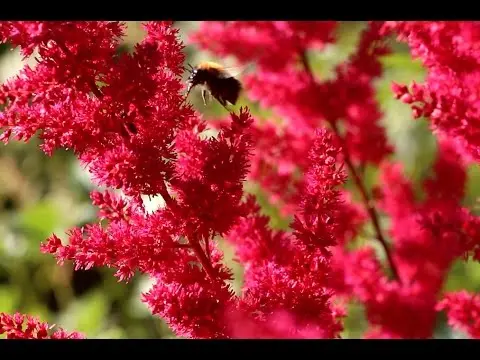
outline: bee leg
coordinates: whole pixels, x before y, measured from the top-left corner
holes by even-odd
[[[210,246],[209,237],[206,237],[205,242],[205,251],[207,256],[209,260],[211,260],[210,253]]]
[[[219,97],[218,100],[221,105],[229,112],[231,112],[231,110],[227,107],[227,103],[223,98]]]
[[[207,106],[207,101],[208,93],[206,89],[203,89],[202,92],[202,97],[204,105],[205,106]]]

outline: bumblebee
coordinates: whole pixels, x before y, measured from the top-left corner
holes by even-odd
[[[195,86],[202,86],[202,98],[205,106],[207,103],[207,94],[210,93],[225,109],[228,103],[235,105],[242,89],[242,83],[234,77],[244,69],[242,68],[226,68],[219,64],[212,62],[203,62],[194,67],[188,63],[190,75],[187,81],[188,86],[186,98]]]

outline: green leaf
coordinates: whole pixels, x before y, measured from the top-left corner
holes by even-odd
[[[86,295],[76,302],[72,304],[62,316],[58,322],[62,324],[63,327],[67,327],[75,329],[91,337],[95,337],[101,330],[105,323],[108,312],[108,305],[106,296],[100,288]]]
[[[347,310],[347,315],[344,321],[344,330],[341,335],[343,339],[344,338],[357,339],[362,337],[368,326],[367,319],[366,321],[364,306],[357,302],[352,302],[348,303]]]
[[[468,168],[467,176],[467,181],[465,193],[465,199],[464,201],[466,207],[474,208],[474,213],[478,213],[479,207],[477,201],[480,197],[480,166],[474,164]]]
[[[49,201],[37,202],[34,206],[29,207],[19,214],[20,215],[19,224],[28,235],[38,240],[42,240],[47,237],[50,236],[60,222],[61,214],[58,209]]]
[[[9,286],[0,286],[0,312],[5,312],[10,314],[16,311],[16,306],[19,300],[20,296],[19,290],[17,287]]]
[[[446,280],[444,288],[444,292],[456,291],[462,289],[469,291],[476,292],[480,291],[480,263],[473,261],[469,261],[457,260],[452,267]]]
[[[127,338],[127,334],[126,334],[125,330],[117,326],[115,326],[107,329],[101,332],[96,336],[93,338],[100,339],[122,339]]]
[[[380,61],[385,69],[388,70],[391,68],[395,68],[405,73],[409,72],[414,73],[423,73],[424,71],[423,65],[421,61],[416,59],[412,59],[412,58],[409,52],[397,52],[381,57]]]

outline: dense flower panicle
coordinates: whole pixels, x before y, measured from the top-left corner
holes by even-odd
[[[466,158],[476,161],[480,160],[480,123],[479,119],[480,103],[477,90],[480,83],[480,52],[477,45],[480,38],[480,22],[462,21],[437,21],[433,22],[425,21],[400,22],[394,21],[387,21],[383,29],[384,33],[394,32],[400,41],[408,42],[413,58],[419,58],[428,71],[426,80],[424,84],[412,83],[410,89],[404,85],[394,84],[393,89],[396,97],[411,106],[415,117],[427,116],[434,132],[450,137]]]
[[[432,68],[439,67],[450,68],[453,72],[466,73],[476,70],[479,63],[480,55],[480,51],[475,43],[480,39],[479,32],[480,22],[476,21],[386,21],[383,25],[382,33],[387,34],[392,31],[397,34],[399,40],[408,42],[413,56],[420,59],[427,68]]]
[[[425,239],[425,233],[422,228],[419,218],[417,205],[411,181],[405,177],[401,164],[397,163],[384,163],[381,168],[380,177],[381,188],[377,193],[378,196],[377,201],[379,208],[385,212],[390,218],[389,234],[393,239],[395,250],[393,256],[396,262],[399,275],[403,282],[410,283],[415,276],[420,272],[417,267],[424,264],[425,257],[428,258],[429,247],[424,243]]]
[[[117,22],[48,22],[40,25],[46,34],[38,40],[39,62],[34,69],[25,68],[19,78],[12,80],[2,87],[0,101],[7,104],[6,110],[0,114],[0,125],[6,129],[3,137],[6,142],[11,135],[26,141],[39,130],[43,150],[50,155],[58,147],[73,149],[83,164],[87,166],[98,184],[122,189],[126,194],[136,196],[140,194],[155,195],[165,191],[165,182],[173,175],[170,161],[174,156],[172,145],[175,131],[179,123],[193,115],[193,111],[183,103],[182,86],[180,76],[184,57],[181,44],[177,38],[177,31],[164,22],[146,25],[147,34],[145,39],[137,45],[133,54],[116,55],[116,50],[125,25]],[[19,32],[2,23],[2,30],[7,38],[10,31]],[[31,31],[31,26],[24,25],[21,31]],[[98,44],[93,52],[90,43]],[[14,37],[13,42],[22,46],[19,42]],[[26,33],[19,39],[28,38]],[[100,89],[99,82],[104,83]]]
[[[156,195],[165,193],[165,180],[169,181],[173,175],[171,160],[175,158],[173,145],[176,129],[193,115],[193,110],[184,104],[180,75],[183,64],[182,46],[177,37],[178,30],[170,28],[168,23],[146,24],[147,36],[137,47],[132,55],[124,55],[118,62],[117,69],[108,80],[109,86],[104,88],[105,103],[113,105],[117,115],[125,123],[133,127],[135,134],[122,138],[121,145],[104,150],[105,154],[99,158],[97,152],[88,152],[80,159],[90,165],[92,173],[104,184],[112,187],[121,188],[128,194],[137,194]]]
[[[55,147],[62,146],[66,148],[72,148],[74,142],[71,138],[74,134],[78,134],[80,139],[84,138],[91,125],[89,122],[85,122],[84,118],[92,117],[97,105],[96,101],[88,96],[88,93],[77,93],[61,85],[56,84],[54,79],[56,71],[45,63],[40,63],[32,70],[27,64],[17,78],[8,81],[2,85],[0,96],[0,104],[6,104],[6,111],[0,112],[0,124],[4,129],[2,140],[7,143],[12,136],[17,140],[28,141],[40,130],[44,131],[39,135],[43,141],[42,148],[47,154],[51,154]],[[73,114],[83,121],[85,128],[79,128],[78,122],[74,120]],[[73,131],[75,124],[78,131]]]
[[[303,243],[307,248],[313,246],[321,248],[336,245],[337,241],[335,237],[337,231],[335,228],[337,224],[335,220],[341,199],[340,194],[337,187],[346,181],[346,174],[342,168],[337,167],[337,158],[341,152],[341,148],[335,142],[333,134],[322,129],[316,132],[312,148],[309,153],[309,159],[310,165],[305,175],[304,186],[302,190],[301,213],[295,216],[292,228],[297,239]]]
[[[162,316],[179,336],[202,338],[228,337],[223,317],[231,301],[232,293],[226,281],[230,280],[231,274],[221,263],[221,255],[210,242],[216,235],[226,233],[243,213],[244,207],[241,202],[243,181],[247,173],[251,142],[248,130],[252,120],[248,111],[242,109],[238,115],[232,114],[232,122],[221,129],[217,138],[201,138],[201,133],[205,128],[201,122],[190,122],[191,128],[186,127],[178,133],[175,145],[178,153],[177,161],[173,165],[174,170],[171,185],[176,197],[168,201],[168,206],[149,214],[134,202],[127,204],[119,199],[115,199],[108,193],[92,195],[95,204],[101,208],[101,214],[111,221],[106,228],[99,225],[89,225],[71,230],[68,244],[64,246],[55,234],[42,246],[42,250],[55,255],[59,263],[69,260],[74,262],[77,269],[88,269],[95,266],[115,267],[118,279],[127,281],[138,271],[157,279],[156,285],[143,297],[153,312]]]
[[[0,335],[5,334],[7,339],[83,339],[86,337],[82,334],[77,332],[68,332],[61,328],[58,328],[54,331],[52,331],[53,326],[41,321],[36,317],[21,314],[17,312],[13,315],[1,312],[0,315]]]
[[[433,207],[426,207],[423,212],[420,219],[421,224],[431,236],[431,245],[437,247],[424,262],[433,261],[442,261],[445,267],[449,266],[456,257],[467,259],[471,254],[474,260],[480,260],[480,218],[472,214],[469,209],[458,207],[452,208],[446,205]]]
[[[120,38],[123,34],[124,28],[120,22],[95,22],[1,22],[0,27],[2,42],[11,41],[14,46],[20,46],[23,55],[31,55],[33,50],[38,50],[37,65],[32,69],[27,65],[18,78],[12,79],[2,86],[0,97],[0,103],[7,103],[7,110],[0,115],[0,126],[5,127],[4,140],[8,140],[12,132],[15,137],[26,141],[38,131],[42,130],[41,137],[46,136],[44,150],[49,154],[56,145],[71,148],[75,142],[69,139],[78,132],[83,138],[88,132],[89,125],[83,117],[93,117],[92,111],[98,104],[87,95],[96,89],[96,81],[101,81],[103,75],[110,71],[111,62],[105,60],[113,57]],[[78,123],[87,126],[87,133],[83,132]],[[91,49],[90,43],[96,43],[95,50]]]
[[[63,245],[60,239],[55,235],[51,236],[42,246],[42,251],[54,254],[61,265],[64,261],[73,261],[76,269],[88,269],[102,266],[117,268],[116,276],[120,279],[128,281],[137,270],[149,274],[153,274],[164,271],[169,272],[171,267],[177,266],[185,260],[194,261],[194,255],[188,255],[187,249],[179,246],[180,243],[176,240],[180,220],[176,220],[171,213],[160,212],[147,217],[138,214],[127,221],[111,222],[105,230],[99,225],[88,225],[83,228],[74,228],[69,231],[68,245]]]
[[[232,126],[223,128],[218,139],[202,139],[192,150],[201,152],[192,154],[185,146],[179,157],[189,158],[196,169],[187,173],[183,171],[184,162],[178,162],[177,175],[173,185],[174,190],[179,194],[178,199],[167,208],[161,209],[150,215],[146,215],[141,207],[131,207],[119,217],[108,208],[108,217],[113,220],[105,230],[98,225],[89,225],[83,229],[76,228],[71,231],[69,245],[62,246],[55,234],[43,247],[44,251],[56,254],[60,261],[75,260],[78,268],[89,268],[93,266],[112,266],[118,268],[118,276],[128,278],[137,269],[145,273],[155,274],[163,272],[158,267],[170,266],[166,260],[176,252],[186,251],[177,246],[181,237],[199,241],[209,239],[228,230],[241,212],[242,181],[246,175],[249,152],[249,136],[243,133],[249,126],[251,119],[248,111],[243,111],[238,115],[232,115]],[[119,207],[109,195],[95,193],[94,200],[105,213],[107,207]],[[182,142],[179,137],[177,147],[182,148]]]
[[[176,266],[176,277],[166,277],[159,273],[156,277],[156,282],[150,291],[143,295],[143,301],[147,303],[153,313],[161,316],[178,336],[190,338],[229,338],[228,321],[225,317],[227,310],[232,306],[234,299],[234,294],[227,281],[231,280],[233,274],[221,263],[223,255],[215,248],[211,253],[211,259],[212,265],[215,269],[216,278],[212,279],[206,276],[198,265],[185,262]]]
[[[260,210],[251,197],[247,201],[246,206],[250,212],[249,216],[240,220],[229,232],[227,239],[236,246],[238,259],[244,266],[244,282],[238,308],[255,316],[246,321],[260,322],[260,328],[272,326],[269,319],[280,311],[286,312],[294,322],[295,336],[300,336],[305,331],[312,336],[323,338],[337,337],[342,328],[332,307],[331,300],[328,247],[335,245],[336,219],[340,195],[335,188],[344,183],[345,177],[341,169],[337,168],[337,159],[340,149],[329,132],[325,130],[318,130],[315,135],[314,145],[310,151],[308,171],[302,187],[300,209],[293,225],[295,232],[291,235],[279,231],[273,232],[267,228],[267,218],[259,214]],[[275,327],[269,330],[274,331]]]
[[[395,256],[404,279],[410,281],[416,278],[426,276],[425,283],[441,285],[445,273],[454,259],[473,250],[478,246],[477,223],[477,218],[461,205],[466,178],[465,165],[461,160],[450,141],[442,140],[439,144],[439,150],[436,162],[433,167],[434,173],[424,181],[426,197],[421,203],[414,197],[411,183],[405,179],[398,164],[384,165],[382,173],[382,195],[379,203],[383,210],[387,212],[391,219],[390,233],[395,240]],[[432,276],[438,280],[433,281]]]
[[[242,64],[255,60],[262,70],[271,69],[280,70],[288,64],[295,62],[305,49],[310,47],[319,48],[334,40],[334,30],[337,24],[333,21],[305,21],[301,22],[293,21],[210,21],[201,23],[199,30],[192,35],[191,40],[203,48],[221,56],[235,55]]]
[[[430,254],[430,258],[436,258],[435,254],[445,258],[446,266],[457,257],[468,257],[471,253],[478,260],[480,245],[480,218],[472,213],[469,209],[462,206],[464,191],[466,184],[466,165],[457,151],[454,142],[448,139],[440,139],[439,152],[434,168],[435,176],[429,178],[423,183],[428,197],[421,208],[421,223],[433,237],[432,242],[435,242],[434,251]]]
[[[178,336],[198,338],[228,337],[223,324],[223,315],[233,295],[226,282],[231,279],[231,272],[221,264],[221,254],[210,246],[209,259],[210,272],[216,278],[210,279],[205,272],[204,265],[193,250],[193,246],[178,240],[187,234],[185,220],[169,210],[160,210],[149,216],[135,214],[128,219],[110,223],[107,229],[103,229],[99,226],[88,226],[84,229],[75,229],[71,231],[68,245],[62,245],[59,237],[53,236],[42,247],[43,251],[55,254],[60,263],[67,260],[73,260],[77,270],[100,266],[117,268],[115,275],[121,280],[127,281],[138,271],[148,274],[157,280],[156,285],[145,294],[143,299],[149,306],[154,314],[159,314],[168,323]]]
[[[471,252],[478,253],[478,248],[480,244],[479,231],[480,218],[472,213],[469,209],[462,206],[464,191],[466,184],[466,164],[456,150],[455,144],[450,139],[441,139],[439,143],[439,150],[436,162],[433,167],[435,175],[429,178],[424,182],[427,198],[421,207],[422,217],[421,222],[435,238],[436,246],[436,251],[441,251],[443,242],[447,257],[461,257]]]
[[[243,195],[243,182],[246,178],[249,168],[249,159],[252,143],[249,128],[253,121],[247,109],[241,109],[239,115],[231,114],[232,120],[230,124],[221,128],[218,138],[200,139],[199,133],[188,134],[180,133],[175,144],[178,154],[178,160],[175,167],[175,176],[172,182],[172,187],[179,199],[179,204],[175,209],[185,222],[187,235],[199,238],[209,238],[216,234],[222,235],[227,232],[236,219],[243,214],[243,207],[239,205]]]
[[[92,81],[101,80],[103,75],[109,72],[110,62],[104,60],[110,58],[114,55],[121,38],[124,34],[125,26],[121,22],[113,21],[106,22],[94,21],[53,22],[25,21],[3,21],[0,25],[0,42],[9,42],[15,46],[20,46],[22,55],[29,57],[36,49],[40,58],[40,63],[44,63],[48,68],[58,68],[54,75],[57,85],[63,84],[67,87],[75,88],[81,91],[88,91]],[[95,49],[91,48],[89,40],[96,44]]]
[[[480,298],[478,294],[473,294],[464,290],[446,294],[443,298],[437,305],[437,310],[446,312],[449,325],[458,330],[464,332],[471,337],[475,339],[480,339]]]
[[[336,69],[336,79],[322,82],[315,81],[308,68],[299,70],[294,64],[280,71],[271,70],[259,71],[254,74],[246,76],[244,82],[250,98],[259,101],[262,106],[274,110],[297,134],[310,133],[323,121],[332,121],[343,120],[347,128],[346,143],[354,159],[361,162],[370,162],[377,164],[394,149],[388,144],[384,129],[380,124],[381,114],[376,101],[372,80],[381,75],[381,65],[377,57],[388,52],[385,47],[375,45],[380,37],[377,23],[373,22],[362,32],[358,48],[345,63],[340,64]],[[304,135],[307,142],[308,137]]]
[[[383,185],[376,191],[377,199],[380,208],[386,212],[395,222],[408,217],[415,208],[415,204],[416,200],[412,183],[404,174],[402,164],[391,162],[384,162],[380,168],[380,178],[379,183]],[[396,236],[395,231],[391,235]]]
[[[317,250],[310,250],[302,246],[292,247],[288,253],[292,257],[289,262],[280,263],[274,260],[264,261],[252,266],[245,272],[241,303],[240,307],[248,309],[255,314],[258,320],[264,320],[276,312],[282,310],[287,312],[294,317],[296,325],[295,329],[299,330],[308,328],[315,329],[320,338],[332,338],[337,337],[342,328],[335,316],[330,302],[333,294],[329,290],[328,272],[329,270],[328,261],[324,258],[323,251]],[[282,257],[286,258],[287,252]]]
[[[381,163],[393,150],[392,146],[388,142],[385,130],[380,122],[382,115],[374,98],[374,90],[371,84],[372,79],[365,80],[362,84],[356,74],[347,76],[349,77],[339,76],[335,84],[332,84],[332,100],[340,105],[334,108],[341,110],[336,113],[335,119],[344,119],[346,128],[345,140],[346,146],[354,161],[361,164],[371,163],[377,165]],[[333,112],[331,107],[329,112]]]
[[[351,56],[349,60],[346,64],[339,64],[339,68],[337,71],[343,72],[341,70],[351,73],[355,73],[360,76],[364,77],[375,78],[381,76],[383,72],[382,66],[379,57],[392,53],[390,47],[383,40],[382,28],[384,23],[379,21],[369,21],[366,27],[361,34],[356,51]]]

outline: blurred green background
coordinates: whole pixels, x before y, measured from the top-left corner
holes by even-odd
[[[90,204],[89,193],[93,188],[87,175],[70,152],[58,151],[50,159],[39,150],[37,140],[27,144],[14,142],[0,148],[0,312],[20,312],[39,316],[44,321],[61,326],[68,330],[77,330],[85,333],[89,338],[169,338],[174,337],[162,320],[152,316],[147,308],[140,300],[140,294],[151,286],[148,279],[138,275],[128,284],[118,283],[113,276],[114,270],[100,269],[74,272],[71,265],[58,266],[52,256],[39,253],[39,244],[54,232],[63,239],[65,231],[72,227],[95,221],[95,210]],[[436,153],[435,141],[423,119],[413,121],[409,107],[392,98],[390,81],[408,83],[412,80],[421,81],[425,75],[420,62],[412,60],[406,46],[393,42],[394,53],[383,58],[385,69],[383,77],[376,82],[377,97],[384,115],[383,122],[391,142],[396,147],[395,158],[403,163],[409,176],[418,184],[428,174]],[[366,24],[359,22],[348,22],[341,25],[337,32],[339,41],[320,52],[309,54],[309,60],[316,75],[322,80],[332,75],[334,66],[347,58],[355,48],[359,33]],[[445,286],[449,290],[465,288],[472,291],[480,290],[480,266],[470,262],[457,262],[453,268]],[[0,45],[0,83],[16,74],[24,65],[18,51]],[[175,26],[180,28],[182,37],[186,44],[187,61],[193,64],[204,59],[217,60],[228,63],[232,59],[219,59],[212,55],[201,51],[188,43],[188,33],[199,25],[194,22],[176,22]],[[361,337],[366,326],[362,305],[352,303],[342,336],[350,339]],[[208,118],[224,117],[226,111],[214,101],[204,107],[199,91],[191,94],[193,105]],[[255,186],[247,184],[248,191],[257,194],[266,214],[270,215],[272,227],[283,228],[288,224],[288,219],[281,219]],[[465,205],[474,206],[480,191],[478,183],[479,169],[475,166],[470,169]],[[128,32],[120,51],[132,51],[135,43],[142,39],[143,33],[139,22],[128,22]],[[448,328],[443,316],[439,316],[435,338],[457,338],[465,336]],[[256,117],[267,117],[271,113],[242,97],[238,105],[248,105]],[[234,286],[237,292],[241,285],[241,267],[229,260],[237,275]],[[376,169],[367,169],[366,182],[370,187],[376,183]],[[232,257],[232,249],[222,243],[228,259]],[[151,205],[155,208],[155,198]]]

